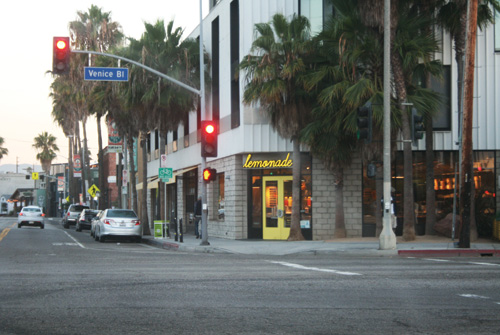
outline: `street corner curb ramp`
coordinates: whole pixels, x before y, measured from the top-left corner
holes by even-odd
[[[500,250],[494,249],[426,249],[422,250],[399,250],[398,253],[399,256],[408,257],[500,257]]]

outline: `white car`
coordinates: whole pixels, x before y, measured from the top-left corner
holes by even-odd
[[[20,210],[18,217],[18,228],[20,228],[24,225],[31,226],[38,226],[42,229],[44,229],[45,214],[43,212],[42,208],[37,206],[25,206]]]
[[[94,236],[96,241],[104,242],[109,237],[128,237],[133,239],[139,243],[142,239],[142,225],[135,212],[129,209],[106,209],[96,217],[93,223],[94,227]]]

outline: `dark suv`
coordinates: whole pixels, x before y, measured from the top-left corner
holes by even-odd
[[[89,209],[89,207],[85,205],[73,204],[68,209],[68,210],[62,220],[62,224],[64,228],[69,228],[70,225],[75,225],[78,218],[81,212],[85,209]]]
[[[98,210],[84,209],[79,216],[76,223],[76,231],[81,233],[82,229],[90,229],[91,227],[91,222],[96,216],[99,212]]]

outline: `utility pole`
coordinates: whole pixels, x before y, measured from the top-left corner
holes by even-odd
[[[470,248],[470,237],[471,217],[474,213],[471,213],[472,197],[471,198],[473,183],[474,181],[472,159],[473,159],[472,140],[473,112],[474,73],[475,67],[475,57],[477,30],[477,20],[478,0],[468,0],[466,52],[465,74],[464,83],[464,102],[463,131],[462,146],[463,150],[462,161],[461,160],[462,170],[461,181],[462,185],[460,199],[462,213],[461,218],[461,225],[459,243],[459,248]]]
[[[379,250],[390,250],[396,248],[396,237],[392,229],[391,224],[391,171],[390,148],[390,79],[390,35],[390,6],[391,8],[390,0],[384,0],[384,76],[383,80],[384,92],[383,100],[384,116],[384,120],[383,127],[384,131],[383,136],[383,190],[384,200],[383,217],[383,228],[379,238]]]

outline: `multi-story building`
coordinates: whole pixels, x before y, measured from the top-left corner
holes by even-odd
[[[245,81],[244,76],[235,77],[236,66],[250,50],[254,37],[255,23],[268,22],[276,12],[290,17],[296,13],[307,16],[314,32],[320,31],[325,19],[333,10],[326,0],[210,0],[210,11],[203,21],[203,40],[206,50],[211,56],[211,89],[207,95],[207,118],[219,121],[218,157],[207,161],[207,166],[217,169],[217,181],[208,184],[209,236],[237,239],[282,239],[287,237],[291,206],[292,148],[290,141],[280,137],[258,107],[242,104]],[[484,213],[495,213],[496,206],[497,177],[500,171],[496,162],[500,157],[500,137],[495,130],[500,126],[498,90],[500,83],[500,22],[478,32],[477,46],[474,111],[474,157],[476,196]],[[444,64],[444,81],[433,81],[433,88],[442,93],[446,101],[434,121],[435,181],[438,220],[450,213],[453,203],[454,173],[458,157],[459,115],[457,111],[457,70],[451,38],[446,32],[438,32],[441,42],[441,51],[434,56]],[[197,195],[201,193],[200,148],[200,111],[191,113],[187,123],[166,136],[167,165],[174,169],[174,178],[167,183],[167,210],[187,222],[189,228]],[[307,148],[302,148],[301,198],[293,201],[300,201],[302,232],[307,239],[321,240],[333,238],[335,226],[335,188],[333,174],[325,168],[320,160],[310,155]],[[375,236],[375,180],[366,176],[366,162],[358,155],[344,177],[344,204],[347,237]],[[425,233],[424,219],[425,215],[425,142],[421,140],[413,148],[415,210],[418,234]],[[158,217],[158,188],[163,186],[157,180],[159,161],[159,134],[153,131],[148,138],[148,184],[149,218]],[[393,185],[396,189],[396,202],[401,201],[403,170],[403,153],[399,150],[393,168]],[[269,162],[278,161],[290,163],[272,167]],[[199,37],[199,27],[189,35],[194,38]],[[397,212],[401,222],[402,214],[401,207]]]

